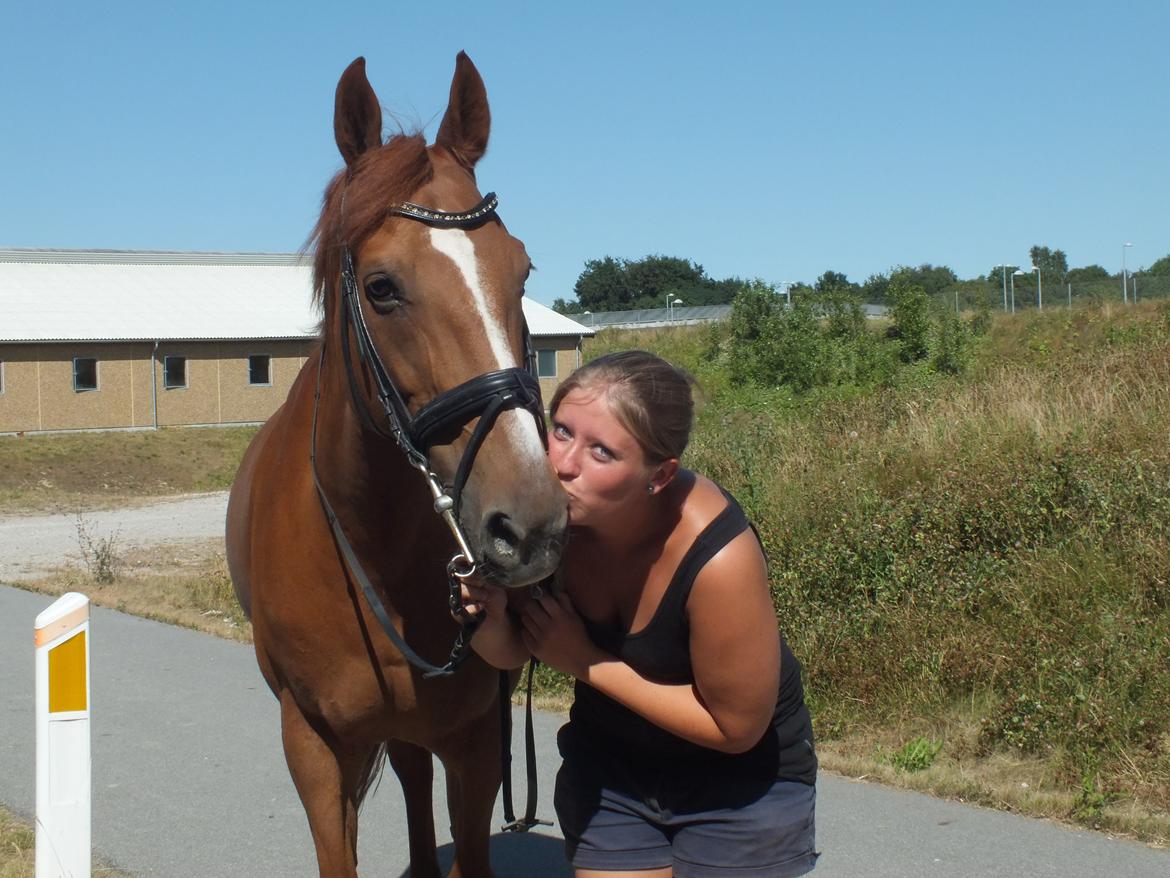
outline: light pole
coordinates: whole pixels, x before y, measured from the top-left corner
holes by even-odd
[[[673,295],[668,295],[668,316],[669,322],[673,323],[674,318],[673,315],[673,306],[684,304],[683,300],[673,297]]]
[[[1033,265],[1032,270],[1036,271],[1038,280],[1038,294],[1037,298],[1038,310],[1042,310],[1042,273],[1039,265]]]
[[[1128,277],[1126,267],[1126,249],[1132,247],[1132,242],[1125,242],[1122,248],[1122,276],[1123,298],[1123,303],[1128,304]]]
[[[790,309],[791,307],[791,289],[795,282],[781,282],[782,291],[786,298],[786,307]]]
[[[1026,273],[1021,270],[1015,269],[1011,276],[1010,291],[1011,311],[1012,315],[1016,312],[1014,296],[1014,276],[1022,276]]]
[[[1003,283],[1003,305],[1005,313],[1008,309],[1008,290],[1007,273],[1006,268],[1011,267],[1006,264],[1003,264],[996,266],[1002,269]]]

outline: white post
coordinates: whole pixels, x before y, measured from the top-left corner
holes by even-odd
[[[84,595],[70,591],[37,616],[34,629],[36,692],[36,878],[88,878],[91,873],[91,800],[89,599]]]

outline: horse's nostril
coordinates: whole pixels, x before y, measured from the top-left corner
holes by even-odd
[[[520,546],[523,540],[523,535],[517,527],[505,513],[496,513],[490,516],[486,526],[488,552],[497,562],[516,561]]]

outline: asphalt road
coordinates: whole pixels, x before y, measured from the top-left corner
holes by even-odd
[[[275,702],[259,676],[250,647],[95,607],[92,618],[93,843],[99,856],[138,876],[241,876],[294,878],[316,874],[307,823],[282,759]],[[965,878],[1000,876],[1159,876],[1170,876],[1170,852],[1049,823],[824,775],[818,787],[818,844],[823,853],[815,875]],[[51,599],[0,585],[0,803],[28,818],[35,807],[32,619]],[[404,813],[396,780],[389,771],[363,811],[359,847],[363,875],[407,875]],[[522,836],[496,834],[491,841],[497,875],[536,878],[568,876],[556,827]],[[557,765],[553,741],[560,716],[538,713],[536,730],[541,778],[540,815],[552,818],[551,784]],[[436,810],[443,863],[451,857],[441,777],[436,771]],[[521,716],[517,712],[516,747],[520,747]]]

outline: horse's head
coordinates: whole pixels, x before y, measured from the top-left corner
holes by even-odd
[[[456,499],[456,511],[472,553],[488,575],[505,585],[525,585],[548,575],[556,567],[567,521],[566,500],[545,455],[542,439],[543,417],[514,403],[532,384],[515,372],[525,364],[525,327],[521,301],[531,264],[522,242],[510,235],[477,188],[473,169],[488,145],[490,114],[482,80],[468,57],[459,53],[449,101],[435,144],[428,147],[421,135],[397,135],[382,143],[382,114],[359,57],[344,73],[337,88],[334,126],[337,144],[347,165],[327,189],[323,214],[316,230],[315,285],[325,309],[324,336],[334,351],[349,345],[358,405],[369,407],[376,429],[389,428],[378,395],[377,362],[381,361],[409,422],[431,421],[428,403],[441,398],[442,417],[425,432],[422,450],[430,467]],[[452,407],[449,391],[490,372],[505,389],[490,399],[508,399],[498,412],[456,398]],[[352,309],[347,312],[342,276],[347,250],[353,260]],[[480,205],[479,215],[461,221],[438,213],[466,213]],[[402,204],[419,205],[436,213],[402,213]],[[484,436],[474,436],[478,423],[495,417]],[[374,356],[361,350],[360,334],[367,333]],[[483,395],[473,383],[469,398]]]

